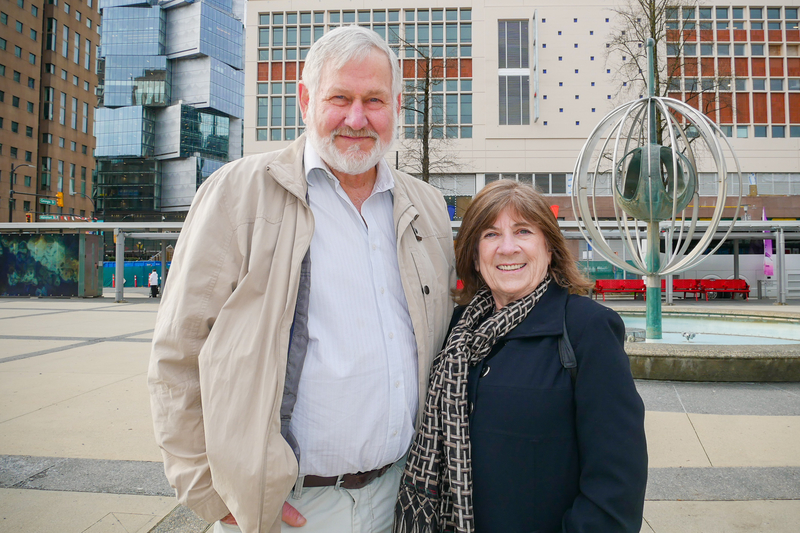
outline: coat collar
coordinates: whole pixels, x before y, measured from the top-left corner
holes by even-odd
[[[561,335],[563,331],[566,304],[569,292],[552,280],[547,290],[528,315],[517,327],[504,337],[505,340],[530,337]]]
[[[276,181],[288,191],[305,202],[308,186],[304,171],[304,150],[306,143],[306,134],[302,135],[283,150],[273,161],[268,164],[267,171],[274,170],[271,174]],[[408,176],[390,167],[394,184],[392,191],[393,195],[393,207],[394,219],[397,223],[402,219],[415,220],[418,216],[418,211],[414,206],[409,194],[407,181]],[[401,221],[397,227],[405,225]]]

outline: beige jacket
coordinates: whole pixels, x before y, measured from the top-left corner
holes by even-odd
[[[280,433],[279,413],[284,385],[288,345],[299,283],[301,262],[311,242],[315,219],[305,200],[307,184],[303,170],[304,136],[282,151],[248,157],[226,165],[209,178],[198,191],[181,233],[157,318],[148,377],[156,438],[162,450],[166,474],[180,501],[210,523],[232,512],[244,533],[279,532],[282,505],[295,482],[298,466],[293,452]],[[395,171],[393,196],[399,267],[418,346],[420,405],[422,410],[431,360],[444,341],[453,307],[450,291],[455,285],[453,240],[445,203],[439,191],[417,179]]]

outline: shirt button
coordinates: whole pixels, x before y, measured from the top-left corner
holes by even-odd
[[[393,432],[393,436],[397,436],[398,432],[399,431],[395,430]]]
[[[400,387],[400,381],[396,381],[395,383],[395,387],[398,388]]]
[[[385,291],[383,287],[380,288],[380,293],[383,294],[384,294]]]
[[[376,244],[372,244],[372,249],[375,250],[376,250],[377,247]]]
[[[390,332],[388,335],[389,339],[393,339],[393,333]]]

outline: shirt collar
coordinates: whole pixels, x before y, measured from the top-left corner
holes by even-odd
[[[313,184],[309,179],[311,169],[319,168],[325,171],[327,177],[338,187],[339,181],[331,171],[328,165],[322,159],[309,139],[306,139],[304,154],[304,170],[309,186],[313,186]],[[390,169],[385,159],[381,158],[377,166],[378,171],[372,195],[394,189],[394,180]]]

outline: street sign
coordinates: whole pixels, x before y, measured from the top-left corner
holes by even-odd
[[[38,218],[40,219],[38,220],[55,220],[59,217],[56,215],[54,215],[40,214]]]
[[[56,205],[56,200],[47,198],[40,197],[39,199],[39,203],[41,204],[48,205]]]

